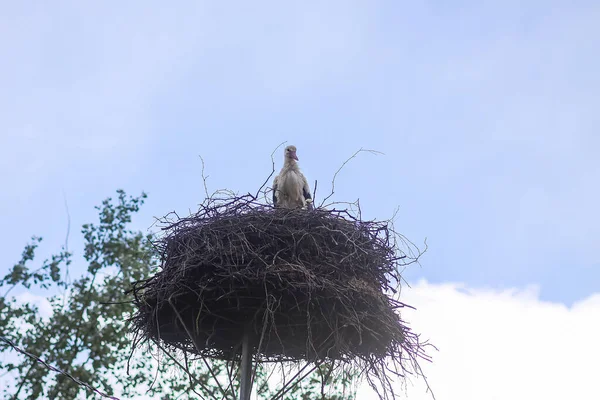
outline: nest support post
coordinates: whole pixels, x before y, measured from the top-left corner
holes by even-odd
[[[253,370],[252,365],[252,351],[250,343],[250,333],[248,328],[246,328],[243,338],[242,343],[241,369],[240,376],[240,400],[250,400],[252,389],[252,375]]]

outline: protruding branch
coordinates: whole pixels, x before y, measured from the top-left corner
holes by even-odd
[[[333,196],[335,192],[335,183],[337,176],[347,163],[354,158],[361,152],[365,152],[377,155],[384,153],[375,150],[365,149],[361,148],[352,155],[352,156],[345,160],[338,170],[335,173],[332,180],[332,185],[330,194],[323,200],[320,206],[320,207],[324,207],[323,206],[327,200]]]

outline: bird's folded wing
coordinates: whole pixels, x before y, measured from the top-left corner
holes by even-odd
[[[278,189],[278,185],[279,175],[275,177],[273,183],[273,198],[272,196],[274,206],[277,206],[277,202],[278,198],[277,197]]]
[[[306,205],[309,210],[313,210],[312,198],[310,192],[310,188],[307,181],[306,177],[302,174],[303,186],[303,195],[306,202]]]
[[[303,188],[303,194],[305,199],[311,199],[310,188],[307,181],[306,177],[302,174]]]

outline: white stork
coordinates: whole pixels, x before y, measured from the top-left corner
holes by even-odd
[[[275,177],[273,184],[273,202],[275,207],[292,209],[297,208],[305,208],[312,209],[312,200],[308,183],[305,177],[300,170],[297,163],[298,159],[295,146],[291,145],[285,148],[284,153],[284,164],[278,176]]]

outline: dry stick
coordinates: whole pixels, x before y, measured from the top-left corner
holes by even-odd
[[[259,353],[262,347],[263,341],[263,340],[265,336],[267,325],[267,311],[270,311],[272,312],[269,306],[267,306],[267,310],[265,310],[265,312],[263,318],[263,329],[261,330],[261,334],[256,351],[257,355]],[[258,370],[258,362],[256,362],[254,368],[253,368],[251,384],[252,385],[254,384]]]
[[[158,352],[157,357],[157,366],[155,376],[152,383],[151,384],[146,392],[146,394],[150,392],[157,381],[159,373],[160,359],[160,352]],[[127,374],[128,373],[129,375],[129,359],[131,358],[131,354],[128,360]],[[160,338],[160,334],[159,332],[159,336]],[[186,360],[186,364],[187,366],[187,362]]]
[[[313,372],[318,366],[318,364],[314,365],[309,371],[300,378],[296,379],[307,366],[310,364],[306,363],[304,367],[297,372],[291,379],[290,381],[281,388],[271,400],[276,400],[283,397],[286,393],[296,386],[301,381]],[[291,384],[295,379],[297,380],[292,384]]]
[[[356,157],[359,153],[364,152],[366,152],[377,155],[380,154],[385,154],[383,153],[375,150],[365,149],[362,148],[357,151],[350,157],[346,160],[343,163],[337,171],[336,171],[332,180],[332,187],[331,192],[322,202],[320,206],[321,208],[329,198],[333,196],[335,187],[335,182],[336,178],[339,173],[349,161]]]
[[[67,228],[65,240],[65,249],[66,253],[69,253],[68,246],[69,237],[70,233],[71,222],[71,218],[65,192],[63,191],[63,195],[65,208],[67,216]],[[69,284],[68,279],[69,281],[69,264],[67,261],[65,268],[66,268],[65,277],[64,282],[65,280],[65,288],[63,292],[63,297],[66,292],[68,288]],[[63,308],[65,304],[63,300]]]
[[[196,394],[201,397],[202,397],[202,394],[198,393],[193,387],[193,382],[191,373],[189,371],[188,361],[187,354],[188,353],[184,352],[184,360],[186,368],[186,372],[188,376],[190,384],[190,389]],[[182,392],[182,394],[180,396],[184,394]]]
[[[334,368],[335,361],[332,361],[327,372],[328,373],[324,375],[322,370],[320,366],[319,366],[318,370],[321,377],[321,394],[322,400],[325,400],[325,387],[329,379]]]
[[[184,366],[164,348],[162,347],[158,341],[155,341],[155,343],[160,350],[161,350],[173,361],[183,370],[187,373],[189,377],[190,377],[204,389],[207,393],[211,393],[209,388],[208,388],[198,379],[191,374],[188,369],[187,366]],[[210,395],[213,399],[217,400],[216,396]],[[200,394],[199,395],[203,400],[206,398]]]
[[[168,299],[169,303],[175,312],[177,317],[181,323],[189,337],[192,341],[200,355],[202,353],[201,349],[197,345],[196,341],[189,331],[186,324],[181,317],[178,311],[175,307],[171,301],[171,298]],[[202,359],[209,371],[211,375],[215,381],[223,396],[226,396],[226,393],[216,375],[204,357]]]
[[[236,370],[235,375],[233,371],[234,369],[234,364],[236,363],[232,359],[230,363],[231,367],[231,368],[228,367],[226,368],[228,376],[229,381],[229,385],[226,389],[228,392],[230,388],[234,399],[236,396],[233,376],[238,374],[239,370],[239,366]],[[226,400],[226,399],[225,395],[221,400]],[[237,351],[237,348],[236,350],[233,351]]]
[[[270,372],[266,378],[261,386],[257,389],[257,393],[259,393],[264,389],[266,390],[268,387],[268,382],[276,371],[276,367],[272,367],[271,371]]]
[[[203,182],[206,198],[208,198],[210,197],[208,191],[207,184],[207,180],[209,176],[205,176],[205,164],[204,160],[202,156],[199,156],[201,160],[202,165],[201,176],[203,180]]]
[[[415,368],[417,373],[423,378],[425,382],[427,387],[427,391],[425,392],[430,392],[432,396],[433,400],[435,400],[435,396],[432,389],[431,388],[427,379],[427,378],[423,372],[421,367],[416,359],[416,357],[412,355],[409,355],[413,363],[413,368]],[[436,346],[431,345],[436,349],[437,350]]]
[[[284,144],[288,141],[283,141],[285,142],[280,143],[273,151],[271,154],[272,167],[272,171],[258,190],[255,196],[254,195],[254,199],[257,199],[261,191],[267,184],[271,177],[274,175],[275,171],[275,164],[274,155],[277,150]]]

